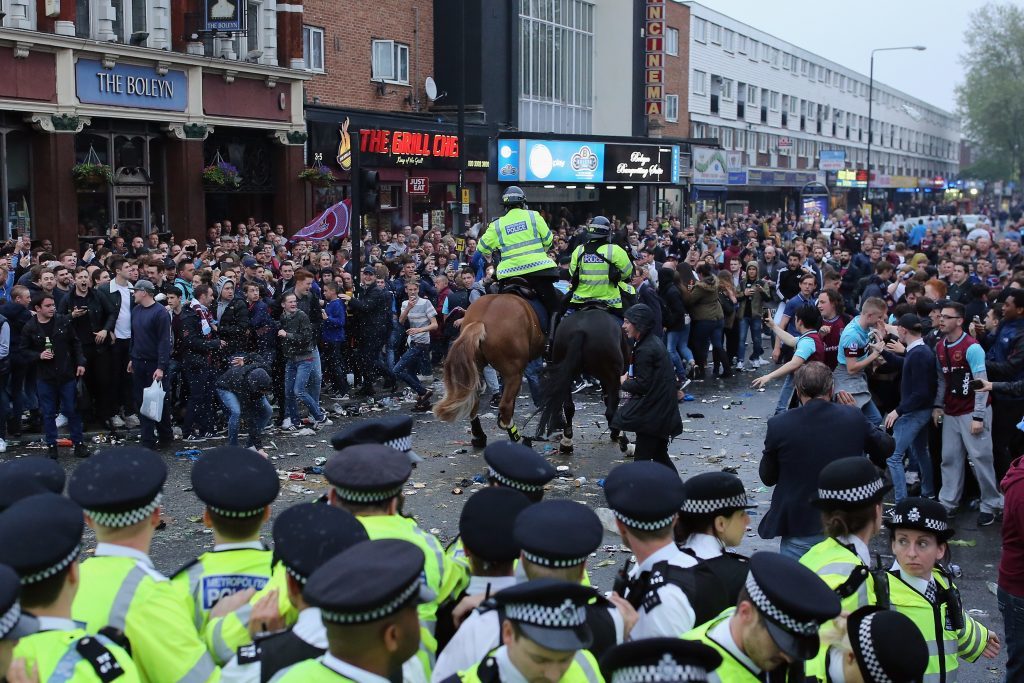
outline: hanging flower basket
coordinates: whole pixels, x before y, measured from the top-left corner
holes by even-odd
[[[111,183],[113,179],[113,174],[112,170],[109,166],[102,164],[86,162],[77,164],[72,167],[71,171],[75,185],[80,188],[95,188]]]
[[[204,168],[202,174],[203,182],[209,185],[234,189],[240,186],[241,182],[241,177],[236,167],[228,162],[218,161]]]
[[[319,166],[306,167],[298,174],[298,178],[307,182],[316,187],[328,187],[336,184],[336,179],[331,170],[323,165]]]

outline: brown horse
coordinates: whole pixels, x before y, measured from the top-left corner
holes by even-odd
[[[504,387],[499,407],[498,426],[506,431],[513,442],[521,438],[513,419],[516,398],[521,386],[523,374],[528,363],[542,354],[545,341],[536,313],[526,300],[514,294],[495,294],[481,297],[468,308],[463,318],[459,337],[450,347],[444,368],[445,397],[434,406],[433,412],[439,419],[448,422],[470,418],[474,447],[484,447],[488,441],[478,416],[481,374],[484,367],[489,364],[502,376]]]

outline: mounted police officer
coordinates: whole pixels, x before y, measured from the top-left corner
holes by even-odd
[[[571,285],[568,307],[575,308],[590,302],[601,302],[612,312],[621,317],[623,310],[633,303],[632,299],[636,290],[628,283],[634,269],[629,256],[623,248],[611,241],[611,224],[605,216],[596,216],[589,223],[586,242],[576,247],[570,258],[569,270]]]
[[[501,258],[494,271],[499,283],[514,277],[524,279],[534,291],[547,312],[550,320],[556,315],[560,307],[561,295],[553,284],[561,277],[557,264],[546,254],[553,242],[553,236],[543,217],[538,212],[527,209],[525,195],[522,189],[516,186],[509,186],[502,195],[502,202],[508,211],[504,216],[490,223],[487,230],[478,242],[478,251],[488,258],[495,251],[500,251]],[[550,330],[554,328],[555,320],[551,320]]]

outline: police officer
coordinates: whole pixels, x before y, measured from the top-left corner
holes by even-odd
[[[279,513],[273,524],[274,557],[278,572],[284,576],[286,596],[297,613],[297,619],[290,629],[261,638],[239,648],[234,658],[223,667],[221,682],[255,683],[268,681],[279,671],[304,660],[318,657],[326,651],[327,639],[319,608],[309,606],[301,593],[309,577],[328,560],[355,544],[368,539],[365,529],[351,513],[330,506],[303,502]]]
[[[611,683],[704,683],[708,680],[708,674],[720,665],[721,658],[716,651],[702,643],[674,638],[651,638],[624,643],[615,647],[602,657],[600,663],[605,680]]]
[[[593,645],[593,635],[589,624],[587,605],[598,597],[595,590],[575,582],[544,578],[528,581],[506,589],[495,595],[494,601],[501,616],[500,629],[501,646],[491,651],[477,664],[445,679],[446,683],[479,683],[487,681],[531,681],[544,680],[563,683],[603,682],[597,661],[588,649]]]
[[[81,588],[72,606],[72,618],[86,623],[86,630],[95,632],[107,625],[124,632],[131,645],[132,655],[143,679],[151,681],[178,680],[202,681],[216,678],[219,673],[196,630],[186,595],[154,569],[148,553],[155,530],[160,520],[160,506],[167,469],[162,459],[153,451],[138,446],[107,449],[79,465],[70,478],[67,495],[85,510],[87,524],[94,529],[98,543],[93,556],[81,564]]]
[[[484,599],[516,582],[514,568],[521,549],[513,536],[516,519],[531,503],[523,493],[511,488],[489,487],[474,493],[463,507],[459,522],[460,546],[464,553],[462,557],[469,570],[467,581],[452,598],[439,608],[436,635],[439,651],[443,650],[456,631],[453,613],[465,597],[480,596]],[[472,601],[467,601],[460,613],[470,606]]]
[[[402,515],[400,511],[401,493],[412,472],[408,455],[391,447],[371,443],[349,446],[332,456],[324,468],[325,477],[332,487],[327,494],[329,503],[351,512],[364,524],[371,539],[395,538],[406,540],[420,549],[424,556],[427,587],[435,594],[435,598],[419,606],[421,618],[426,628],[433,633],[438,605],[450,597],[463,580],[465,569],[446,556],[439,540],[433,535],[421,529],[413,519]]]
[[[61,494],[65,486],[66,476],[64,469],[56,461],[39,456],[28,456],[0,464],[0,512],[7,509],[17,501],[28,496],[46,492]]]
[[[505,216],[491,222],[478,242],[478,252],[489,258],[494,251],[499,251],[502,257],[495,270],[496,277],[499,282],[515,277],[524,279],[534,289],[550,318],[554,318],[560,307],[561,296],[553,284],[561,277],[557,264],[547,256],[547,251],[553,243],[553,236],[543,217],[538,213],[527,208],[525,194],[518,186],[509,186],[502,195],[502,202],[506,210]],[[557,322],[552,319],[551,330]]]
[[[416,453],[412,446],[412,431],[414,423],[413,418],[407,415],[396,415],[357,422],[347,426],[332,437],[331,442],[334,449],[339,451],[349,446],[361,444],[380,444],[403,452],[413,465],[423,462],[423,458]]]
[[[194,603],[192,612],[197,630],[202,632],[208,622],[210,611],[222,597],[247,590],[258,591],[265,587],[271,575],[271,553],[259,539],[261,526],[270,518],[270,506],[277,497],[280,486],[275,467],[266,459],[254,451],[236,446],[222,446],[206,451],[192,467],[191,480],[194,493],[206,506],[203,516],[204,525],[213,530],[214,549],[187,563],[172,576],[172,582],[186,591]]]
[[[577,307],[589,302],[598,302],[603,304],[612,312],[621,317],[623,309],[623,292],[630,300],[626,303],[630,305],[635,291],[629,282],[633,272],[632,262],[624,249],[611,241],[611,224],[605,216],[595,216],[588,227],[587,241],[575,248],[570,258],[569,269],[571,286],[568,306]]]
[[[36,632],[38,628],[38,621],[33,617],[23,612],[19,601],[20,581],[16,572],[8,566],[0,564],[0,672],[7,672],[11,669],[13,650],[18,640]],[[24,675],[23,680],[29,680],[24,661],[20,660],[16,665]]]
[[[818,633],[823,624],[840,614],[840,601],[834,592],[812,572],[791,558],[770,552],[759,552],[750,559],[750,571],[737,605],[726,610],[721,615],[683,635],[687,640],[698,640],[714,648],[722,658],[722,663],[715,671],[716,680],[732,683],[757,682],[763,681],[765,673],[813,658],[818,652],[820,643]]]
[[[694,557],[683,552],[674,544],[673,527],[683,500],[683,485],[678,475],[666,472],[664,466],[652,461],[642,461],[617,466],[609,474],[605,483],[605,495],[623,541],[633,552],[637,563],[628,571],[624,589],[620,580],[618,587],[627,601],[637,609],[639,617],[630,637],[637,639],[649,637],[678,635],[698,624],[692,602],[692,573],[683,571],[698,564]]]
[[[809,549],[800,559],[800,563],[815,572],[840,595],[844,611],[851,612],[858,607],[877,604],[874,578],[871,573],[872,563],[868,543],[882,528],[882,498],[893,488],[883,481],[878,471],[868,458],[861,456],[852,456],[831,462],[819,473],[817,492],[811,502],[821,511],[826,538]]]
[[[320,658],[307,660],[282,671],[272,679],[276,683],[363,682],[382,680],[398,680],[402,675],[404,663],[418,651],[421,632],[416,605],[429,597],[421,577],[424,567],[424,557],[419,548],[398,538],[363,541],[337,555],[313,573],[303,591],[304,601],[320,610],[327,637],[327,652]]]
[[[821,632],[822,646],[818,655],[806,665],[807,681],[818,683],[853,682],[874,683],[910,683],[922,680],[928,663],[928,649],[922,635],[911,620],[902,614],[875,606],[865,606],[853,611],[845,620],[839,619]]]
[[[71,619],[71,605],[80,587],[78,558],[84,526],[82,510],[76,503],[55,493],[47,492],[21,499],[0,515],[0,561],[17,571],[21,585],[20,596],[21,608],[36,618],[38,631],[21,638],[14,650],[15,657],[24,659],[29,670],[36,670],[41,681],[110,682],[128,683],[141,680],[136,666],[124,648],[114,641],[120,634],[105,633],[91,634]]]
[[[603,527],[595,512],[584,504],[562,499],[535,503],[518,514],[514,527],[514,539],[521,549],[519,568],[522,581],[549,579],[581,584],[585,575],[585,561],[602,543]],[[438,658],[432,680],[436,682],[475,664],[501,643],[501,619],[498,603],[488,601],[464,621],[451,641]],[[592,642],[588,647],[598,657],[616,644],[623,641],[626,635],[623,615],[603,598],[587,606],[587,619],[592,635]]]

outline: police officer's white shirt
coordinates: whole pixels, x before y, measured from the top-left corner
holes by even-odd
[[[101,542],[98,543],[94,552],[94,557],[127,557],[135,560],[137,566],[141,568],[156,581],[167,581],[167,577],[162,574],[155,569],[151,559],[147,554],[135,549],[125,546]]]
[[[502,683],[528,683],[528,681],[519,671],[514,665],[509,658],[506,646],[502,646],[495,652],[494,657],[498,666],[500,679]]]
[[[907,572],[899,565],[898,561],[894,561],[892,568],[893,571],[898,571],[902,580],[923,596],[926,594],[928,587],[934,580],[933,578],[921,578],[913,575]]]
[[[857,556],[866,566],[871,567],[870,551],[866,543],[860,538],[854,535],[838,536],[836,540],[840,543],[847,546],[852,545]]]
[[[259,541],[251,541],[247,542],[225,543],[215,545],[212,552],[218,552],[235,550],[246,549],[264,550],[267,548]]]
[[[721,556],[724,552],[724,546],[717,536],[703,533],[695,533],[690,535],[683,547],[693,552],[699,560],[703,560],[712,559]]]
[[[762,671],[740,648],[733,638],[729,626],[733,616],[722,621],[708,631],[708,637],[714,641],[728,652],[738,661],[759,676]]]
[[[695,627],[695,613],[686,594],[678,586],[666,582],[656,589],[657,599],[661,602],[649,609],[643,603],[638,611],[638,619],[630,634],[631,641],[654,637],[677,637]],[[695,558],[677,548],[674,543],[670,543],[634,567],[631,574],[636,576],[645,571],[650,571],[655,564],[662,562],[684,568],[695,566],[698,562]]]
[[[490,577],[471,576],[469,585],[466,589],[466,594],[470,596],[483,595],[492,595],[504,589],[515,585],[518,581],[517,576]]]
[[[328,652],[323,655],[320,659],[323,665],[341,675],[357,683],[390,683],[388,679],[354,666],[335,657]]]
[[[85,629],[87,624],[67,618],[48,616],[37,616],[38,632],[55,631],[72,631],[78,629]]]

